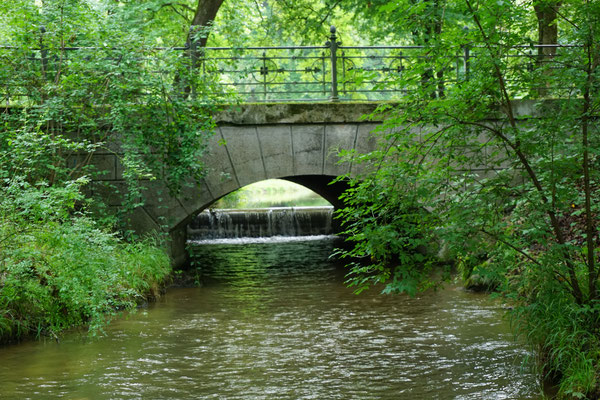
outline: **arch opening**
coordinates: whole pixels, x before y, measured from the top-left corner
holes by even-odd
[[[328,207],[333,206],[327,199],[305,186],[289,180],[281,179],[268,179],[251,184],[241,188],[226,195],[212,204],[209,208],[226,209],[248,209],[282,207]]]
[[[296,178],[263,180],[231,192],[208,205],[194,216],[186,227],[187,239],[194,241],[200,240],[281,237],[310,236],[335,234],[340,230],[333,216],[334,203],[338,203],[339,193],[334,192],[335,185],[326,186],[332,179],[318,179],[314,176],[308,176],[295,182]]]

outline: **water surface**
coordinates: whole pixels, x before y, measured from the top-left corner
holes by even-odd
[[[333,245],[333,239],[323,237],[318,240],[269,240],[201,245],[197,262],[204,270],[198,278],[205,282],[204,287],[171,289],[161,300],[109,326],[105,338],[91,340],[77,334],[69,335],[59,343],[49,340],[0,348],[0,399],[7,399],[437,399],[540,399],[535,378],[522,364],[527,353],[522,344],[514,341],[500,304],[483,295],[472,294],[455,287],[414,297],[380,295],[374,291],[356,296],[342,284],[344,271],[326,259]]]

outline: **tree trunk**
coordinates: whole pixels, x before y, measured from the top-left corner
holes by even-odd
[[[192,38],[190,36],[199,30],[208,28],[214,20],[224,0],[198,0],[198,3],[195,14],[192,20],[190,30],[190,35],[188,35],[188,42],[189,44]],[[197,47],[205,47],[208,39],[208,31],[205,31],[198,40]]]
[[[533,4],[538,24],[538,46],[550,45],[558,43],[558,30],[557,21],[558,11],[561,5],[561,0],[538,0]],[[545,68],[547,64],[552,62],[557,50],[557,47],[539,47],[537,54],[537,63],[538,67]],[[549,82],[546,82],[545,87],[538,87],[538,95],[543,96],[548,95],[548,90]],[[550,76],[549,70],[545,70],[544,76]]]
[[[541,45],[556,44],[558,41],[558,27],[556,22],[559,9],[561,5],[561,1],[551,0],[540,0],[534,3],[534,8],[538,24],[538,44]],[[538,56],[542,58],[548,55],[552,56],[556,53],[556,49],[552,47],[548,48],[542,48],[538,49]]]
[[[224,0],[198,0],[198,4],[186,39],[186,46],[189,50],[184,51],[184,56],[191,61],[190,66],[190,72],[197,70],[204,55],[203,50],[207,43],[209,34],[209,29],[217,14]],[[194,99],[196,95],[195,86],[179,74],[174,77],[174,86],[180,88],[180,95],[184,97],[190,96]]]

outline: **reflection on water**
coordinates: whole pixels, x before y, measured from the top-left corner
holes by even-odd
[[[201,288],[172,289],[157,303],[111,325],[103,339],[89,340],[75,334],[60,342],[33,342],[0,349],[0,399],[21,399],[65,398],[74,399],[465,399],[536,399],[538,390],[534,376],[520,366],[527,352],[513,340],[499,305],[487,297],[452,288],[411,298],[400,296],[383,296],[373,292],[356,295],[342,285],[343,272],[326,259],[334,243],[330,237],[314,241],[203,245],[197,249],[206,284]]]

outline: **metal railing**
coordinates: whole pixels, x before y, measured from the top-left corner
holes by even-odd
[[[251,47],[241,49],[209,47],[202,49],[198,62],[203,74],[216,75],[221,85],[236,93],[245,102],[357,101],[380,101],[399,100],[414,88],[402,79],[410,66],[428,57],[425,53],[428,49],[422,46],[343,46],[338,40],[335,27],[331,27],[331,35],[324,46]],[[448,63],[453,62],[452,68],[443,67],[447,70],[442,78],[444,85],[467,77],[472,56],[467,48],[460,53],[447,58]]]
[[[469,80],[473,73],[493,69],[489,64],[490,57],[480,57],[485,48],[465,46],[448,50],[443,54],[433,54],[438,50],[421,46],[342,46],[332,26],[330,39],[322,46],[295,46],[230,48],[212,47],[198,48],[193,40],[189,46],[173,48],[149,48],[131,58],[124,48],[64,47],[51,48],[45,43],[43,30],[37,49],[30,49],[24,54],[14,47],[0,45],[0,98],[7,104],[21,98],[33,98],[41,95],[35,92],[36,84],[46,85],[50,76],[71,71],[86,73],[110,74],[117,70],[122,74],[131,73],[122,66],[133,63],[138,66],[132,73],[145,75],[139,80],[148,84],[137,89],[141,95],[153,94],[152,85],[158,82],[169,90],[182,92],[187,96],[201,100],[208,93],[222,92],[241,102],[363,101],[396,101],[425,86],[429,87],[432,96],[441,97],[456,84]],[[509,87],[517,97],[524,96],[522,83],[536,71],[562,67],[556,60],[560,53],[577,47],[568,45],[525,45],[512,47],[501,56]],[[80,67],[84,63],[94,63],[96,60],[111,61],[114,68],[105,66],[96,71]],[[8,74],[19,73],[30,83],[27,87],[11,84]],[[545,91],[552,87],[551,82],[544,82]]]

